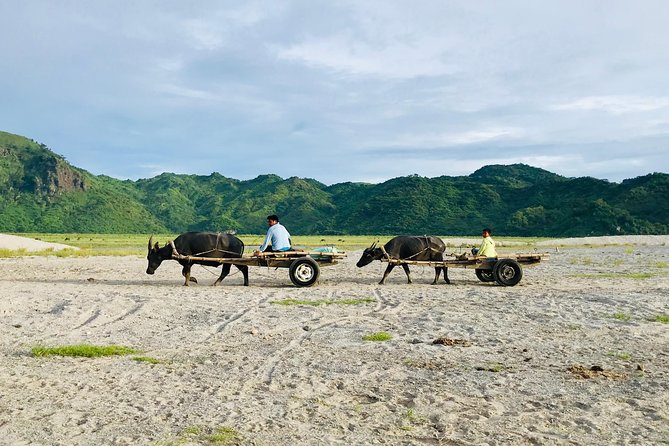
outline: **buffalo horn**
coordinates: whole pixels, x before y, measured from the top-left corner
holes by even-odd
[[[151,235],[148,243],[148,250],[151,251],[152,247],[152,237]]]

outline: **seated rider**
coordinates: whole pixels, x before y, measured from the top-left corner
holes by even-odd
[[[478,256],[490,258],[496,258],[497,256],[495,247],[495,243],[491,237],[491,231],[488,227],[482,230],[483,241],[479,248],[473,248],[471,251],[473,255]]]
[[[254,255],[258,255],[262,252],[274,252],[287,251],[291,250],[291,245],[290,234],[283,225],[279,223],[279,217],[273,214],[267,217],[267,221],[269,228],[263,243],[258,250],[254,252]]]

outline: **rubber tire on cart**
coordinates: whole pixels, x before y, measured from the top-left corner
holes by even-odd
[[[492,270],[484,269],[475,269],[475,273],[477,278],[482,282],[494,282],[495,280]]]
[[[294,260],[289,267],[289,275],[293,284],[299,287],[306,287],[311,286],[319,279],[320,269],[318,263],[310,257],[305,257]]]
[[[522,278],[522,268],[519,263],[512,259],[501,259],[496,262],[492,274],[495,280],[499,285],[506,286],[513,286],[520,282]]]

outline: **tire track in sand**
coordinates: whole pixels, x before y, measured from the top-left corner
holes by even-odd
[[[260,304],[266,303],[277,293],[269,293],[263,297],[252,305],[236,312],[231,314],[230,316],[225,319],[225,321],[219,324],[212,333],[208,334],[202,341],[206,341],[219,334],[226,330],[228,326],[254,310],[257,310]]]
[[[377,298],[377,303],[371,311],[364,313],[360,316],[353,315],[340,317],[315,326],[308,331],[294,338],[283,348],[275,352],[264,364],[257,367],[254,371],[262,376],[261,382],[267,385],[271,385],[276,368],[286,355],[311,337],[314,333],[325,328],[344,322],[353,323],[372,315],[380,313],[384,313],[388,311],[393,314],[397,312],[402,303],[391,304],[380,290],[374,290],[374,294]],[[318,324],[329,314],[322,312],[319,316],[308,321],[311,323]],[[330,291],[328,294],[328,300],[335,300],[337,291]]]
[[[138,312],[143,307],[146,300],[141,297],[137,296],[131,296],[130,299],[136,303],[128,310],[124,313],[117,317],[109,321],[101,323],[100,326],[104,326],[118,322]],[[102,313],[101,308],[97,307],[93,312],[91,316],[82,323],[74,328],[75,330],[80,329],[90,324],[98,318]]]

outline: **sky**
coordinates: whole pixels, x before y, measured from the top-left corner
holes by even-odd
[[[264,174],[313,178],[326,184],[357,181],[376,183],[400,176],[416,174],[427,177],[468,175],[484,165],[524,163],[569,177],[589,176],[616,182],[654,172],[669,172],[669,1],[663,0],[523,0],[326,0],[212,1],[162,0],[0,0],[0,130],[22,135],[44,144],[77,167],[121,179],[151,178],[163,172],[205,175],[215,172],[244,181]]]

